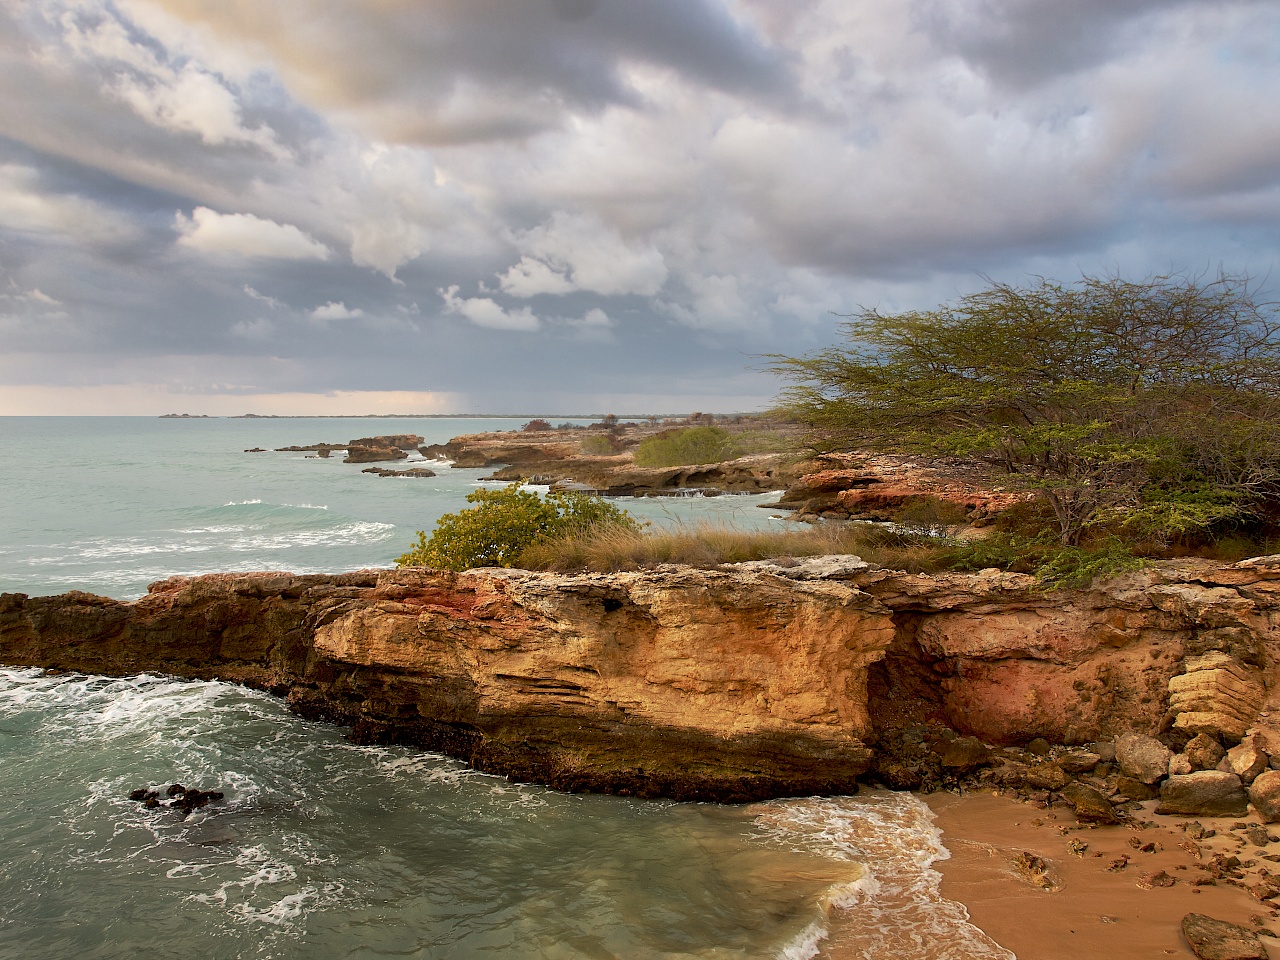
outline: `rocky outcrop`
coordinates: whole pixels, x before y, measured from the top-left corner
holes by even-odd
[[[374,474],[379,477],[394,477],[423,479],[436,477],[436,472],[427,468],[411,468],[403,470],[397,470],[373,467],[364,469],[362,473]]]
[[[837,582],[796,583],[769,575],[670,569],[605,577],[540,575],[514,571],[479,571],[463,574],[408,570],[330,576],[220,575],[163,581],[138,602],[122,603],[79,593],[35,599],[10,594],[0,599],[0,662],[111,674],[151,671],[243,682],[280,692],[304,715],[350,724],[358,741],[406,741],[464,758],[477,767],[566,789],[733,801],[792,794],[850,792],[869,763],[870,722],[865,696],[867,670],[893,639],[889,612],[855,586]]]
[[[718,463],[667,467],[642,467],[635,464],[632,453],[641,440],[669,428],[662,425],[619,424],[612,433],[594,427],[528,432],[508,432],[462,435],[448,442],[419,448],[424,457],[450,461],[454,467],[499,467],[485,479],[512,482],[521,481],[551,485],[553,489],[572,490],[606,496],[662,496],[690,494],[755,493],[783,490],[803,473],[803,468],[782,454],[759,454]],[[586,453],[585,443],[608,437],[615,450],[611,453]]]
[[[670,566],[635,573],[563,575],[487,569],[458,574],[409,569],[328,576],[222,575],[162,581],[139,601],[124,603],[80,593],[44,598],[0,597],[0,662],[113,674],[147,670],[249,683],[283,693],[299,712],[348,724],[359,741],[407,741],[464,758],[478,767],[563,788],[724,800],[849,790],[874,760],[873,775],[894,786],[939,785],[971,778],[1056,794],[1076,779],[1115,802],[1154,797],[1159,780],[1171,791],[1212,778],[1196,773],[1217,757],[1216,779],[1253,777],[1280,753],[1280,735],[1270,721],[1280,667],[1280,557],[1227,565],[1195,560],[1162,563],[1087,590],[1046,592],[1027,576],[1003,573],[912,575],[838,557],[743,564],[712,571]],[[1213,670],[1242,683],[1212,685],[1213,699],[1183,696]],[[1076,789],[1074,802],[1096,804],[1096,798]]]
[[[1001,510],[1027,499],[1027,493],[1004,490],[1005,479],[983,472],[970,461],[851,453],[825,455],[815,464],[820,468],[799,476],[787,488],[777,506],[793,511],[798,520],[851,519],[894,521],[907,516],[913,523],[929,525],[931,514],[944,513],[948,516],[935,522],[953,525],[963,523],[978,527],[986,526]]]

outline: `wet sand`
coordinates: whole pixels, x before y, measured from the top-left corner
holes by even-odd
[[[1278,840],[1258,846],[1246,838],[1242,824],[1262,822],[1252,812],[1248,818],[1198,818],[1197,822],[1217,836],[1197,841],[1181,828],[1189,819],[1154,815],[1151,801],[1130,825],[1090,827],[1079,824],[1068,807],[1041,809],[1013,798],[977,792],[962,797],[944,793],[926,796],[952,858],[933,865],[943,874],[942,895],[966,905],[973,923],[1022,960],[1078,960],[1082,958],[1195,958],[1180,931],[1181,918],[1190,911],[1280,935],[1280,910],[1247,891],[1273,874],[1280,875],[1280,824],[1269,825],[1267,832]],[[1208,885],[1194,885],[1210,877],[1213,854],[1238,857],[1244,876],[1235,884],[1221,878]],[[1041,885],[1036,870],[1019,869],[1014,860],[1025,851],[1044,860],[1048,888]],[[1162,871],[1175,881],[1169,886],[1153,885],[1142,879]],[[1272,960],[1280,960],[1280,940],[1261,937]]]

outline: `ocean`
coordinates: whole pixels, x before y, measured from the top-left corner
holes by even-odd
[[[893,957],[897,960],[975,960],[1011,956],[969,923],[963,907],[942,898],[935,863],[947,855],[925,804],[910,795],[885,792],[729,806],[567,795],[474,772],[449,758],[404,748],[355,746],[336,727],[300,720],[270,695],[229,685],[147,676],[108,679],[3,667],[0,692],[0,960],[114,960],[138,956],[331,960],[339,958],[710,960]],[[379,478],[334,458],[243,450],[346,440],[378,434],[417,433],[436,443],[459,434],[518,427],[523,420],[442,419],[256,419],[1,418],[0,591],[40,595],[78,589],[123,599],[141,596],[149,582],[177,574],[268,569],[319,573],[388,565],[443,513],[460,509],[487,470],[439,469],[435,480]],[[618,501],[619,505],[659,525],[707,518],[752,527],[777,523],[763,496]],[[224,792],[224,799],[187,815],[129,800],[132,790],[174,784]]]

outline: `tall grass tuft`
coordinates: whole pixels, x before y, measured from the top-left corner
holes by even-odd
[[[919,573],[940,568],[936,560],[944,542],[927,536],[900,533],[868,525],[842,524],[807,526],[783,530],[749,531],[712,523],[699,523],[657,530],[637,531],[615,527],[581,531],[529,546],[519,555],[518,565],[527,569],[567,572],[612,572],[644,569],[668,563],[710,568],[723,564],[758,560],[854,553],[873,563]]]

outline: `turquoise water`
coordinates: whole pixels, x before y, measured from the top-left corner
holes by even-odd
[[[925,805],[910,795],[883,793],[729,807],[566,795],[473,772],[453,760],[409,749],[354,746],[337,727],[299,720],[270,695],[229,685],[146,676],[112,679],[0,669],[0,960],[124,960],[130,958],[513,960],[806,960],[811,957],[974,960],[1010,957],[969,923],[963,908],[940,897],[934,861],[946,855]],[[388,564],[442,513],[462,507],[484,470],[440,470],[436,481],[378,479],[338,460],[244,450],[413,431],[436,443],[461,433],[516,426],[520,421],[436,420],[200,420],[1,418],[0,590],[40,594],[80,589],[121,598],[137,597],[156,578],[224,570],[337,571]],[[661,523],[712,517],[746,526],[772,523],[760,497],[622,501],[627,508]],[[224,792],[224,799],[183,818],[173,809],[146,810],[128,794],[173,783]]]
[[[324,459],[302,453],[275,453],[277,447],[333,442],[380,434],[415,433],[436,444],[461,434],[518,428],[525,420],[442,419],[288,419],[0,418],[0,489],[6,492],[0,515],[0,590],[38,595],[80,589],[122,599],[141,596],[150,582],[173,575],[228,571],[283,570],[308,574],[387,566],[413,545],[416,530],[430,529],[441,514],[467,507],[465,498],[492,469],[458,469],[431,465],[439,476],[431,479],[378,478],[336,456]],[[759,506],[777,495],[704,498],[619,498],[618,505],[658,525],[708,518],[750,527],[779,522]],[[390,466],[419,465],[416,456]],[[267,453],[243,453],[258,446]]]

